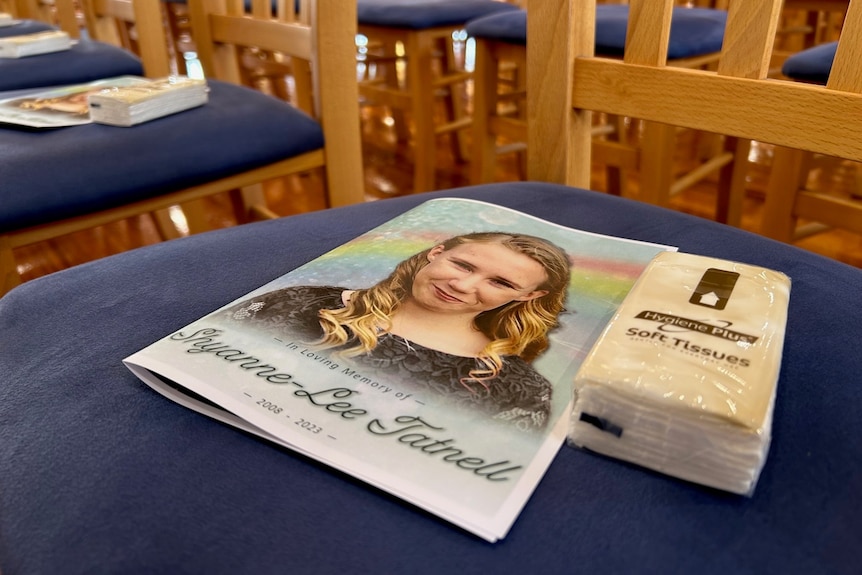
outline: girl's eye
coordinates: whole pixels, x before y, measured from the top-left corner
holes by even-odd
[[[508,289],[515,289],[513,285],[504,280],[494,279],[496,280],[492,280],[495,284]]]
[[[459,261],[455,260],[452,260],[452,263],[457,267],[464,270],[469,271],[472,269],[472,266],[464,262]]]

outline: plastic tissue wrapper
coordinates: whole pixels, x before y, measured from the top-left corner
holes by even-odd
[[[568,443],[646,467],[672,476],[730,492],[751,496],[767,455],[789,303],[790,279],[779,272],[740,263],[676,252],[659,253],[643,273],[582,364],[574,383],[576,397],[568,435]]]

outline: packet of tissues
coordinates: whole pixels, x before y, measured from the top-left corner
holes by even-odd
[[[0,58],[18,58],[68,50],[71,46],[71,38],[65,31],[46,31],[36,33],[0,38]]]
[[[201,79],[194,79],[183,76],[173,76],[139,84],[104,89],[88,96],[89,113],[92,121],[98,123],[128,127],[203,105],[208,101],[208,91],[206,81]]]
[[[746,264],[676,252],[660,253],[645,270],[591,350],[575,377],[575,401],[568,434],[568,444],[647,467],[662,473],[729,492],[752,496],[769,448],[773,409],[785,335],[790,288],[790,278],[779,272]]]

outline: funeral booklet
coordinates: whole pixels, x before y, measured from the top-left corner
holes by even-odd
[[[438,516],[492,543],[505,537],[566,438],[575,372],[648,263],[658,254],[676,248],[585,232],[557,225],[508,208],[472,200],[443,198],[431,200],[246,294],[190,324],[177,326],[175,331],[123,360],[127,367],[154,390],[191,409],[322,462]]]
[[[92,123],[88,101],[88,97],[105,89],[148,84],[150,80],[137,76],[120,76],[82,84],[22,91],[13,96],[0,100],[0,123],[19,125],[34,128],[58,128],[88,124]]]

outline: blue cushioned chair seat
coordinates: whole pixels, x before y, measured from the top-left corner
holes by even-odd
[[[46,23],[34,20],[21,19],[15,24],[8,26],[0,27],[0,38],[6,38],[14,36],[32,34],[56,29],[57,28]]]
[[[741,230],[622,198],[555,185],[517,182],[396,198],[231,228],[163,243],[86,264],[23,284],[0,299],[0,570],[7,574],[162,573],[252,574],[317,573],[503,574],[638,573],[718,575],[801,574],[857,575],[862,561],[862,397],[860,393],[862,314],[859,299],[862,271]],[[785,272],[794,280],[769,455],[752,499],[728,495],[564,445],[506,538],[493,546],[344,474],[176,405],[145,386],[121,364],[121,359],[184,325],[425,200],[442,196],[467,197],[508,206],[554,222],[590,231],[679,246],[682,251],[762,265]]]
[[[515,5],[490,0],[357,0],[357,17],[359,25],[367,25],[420,30],[441,26],[461,25],[473,19],[496,12],[519,10]]]
[[[527,13],[523,10],[515,10],[481,17],[468,22],[465,29],[469,36],[481,39],[489,39],[513,44],[526,46],[527,38]]]
[[[720,51],[727,17],[726,11],[709,9],[674,7],[668,51],[668,58],[673,59],[692,57]],[[598,5],[596,9],[596,50],[598,54],[619,56],[624,52],[628,14],[628,5]],[[526,12],[521,10],[483,17],[469,22],[466,28],[469,35],[479,38],[488,38],[515,44],[526,45]]]
[[[830,42],[807,49],[788,57],[782,66],[782,73],[786,76],[795,80],[821,84],[826,84],[836,54],[838,42]]]
[[[105,78],[124,75],[143,75],[142,65],[138,57],[123,49],[104,43],[86,40],[80,40],[68,50],[16,59],[0,59],[0,91],[5,91],[83,83]]]
[[[235,174],[322,147],[323,137],[320,125],[313,119],[283,102],[253,90],[209,79],[209,102],[204,106],[129,128],[93,124],[49,130],[0,129],[0,180],[3,192],[0,196],[0,231],[12,230],[120,205]]]

